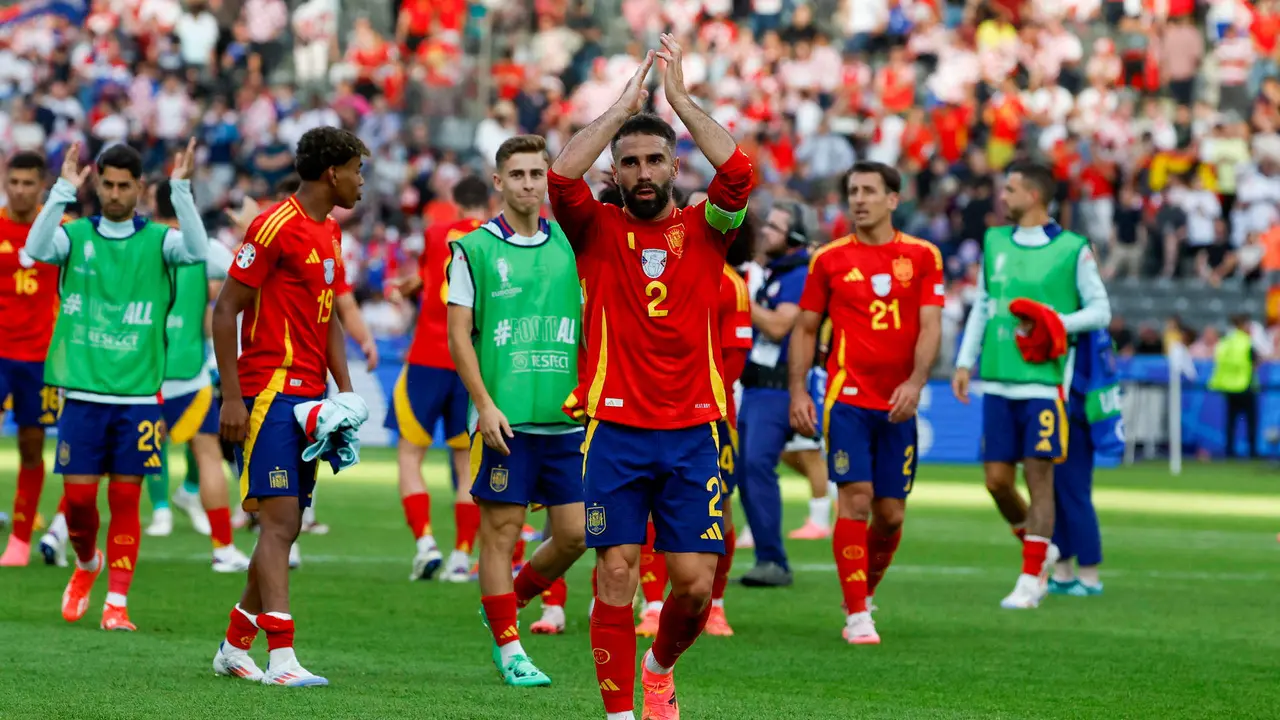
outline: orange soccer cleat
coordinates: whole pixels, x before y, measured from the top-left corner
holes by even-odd
[[[660,674],[650,671],[647,666],[648,657],[652,654],[651,649],[641,662],[642,674],[641,680],[643,691],[643,704],[641,720],[679,720],[680,715],[672,673]]]
[[[832,531],[830,527],[823,527],[815,523],[811,520],[807,520],[804,525],[788,534],[789,539],[798,540],[822,540],[830,538]]]
[[[708,635],[726,637],[733,636],[734,632],[732,628],[727,621],[724,608],[712,605],[710,612],[705,628],[705,631]]]
[[[101,550],[97,550],[95,554],[97,569],[90,572],[76,567],[64,592],[62,600],[62,615],[67,622],[75,622],[82,618],[87,610],[89,603],[89,597],[94,583],[105,565],[105,559]]]
[[[647,608],[641,612],[641,619],[635,629],[636,635],[640,637],[652,637],[656,636],[658,630],[661,610]]]
[[[102,620],[100,626],[102,630],[117,631],[136,631],[136,626],[128,619],[127,607],[123,607],[106,604],[104,607]]]

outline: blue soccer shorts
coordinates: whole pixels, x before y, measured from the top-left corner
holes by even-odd
[[[1066,457],[1069,427],[1063,402],[1057,399],[1012,399],[987,393],[983,397],[983,420],[982,455],[984,462],[1015,464],[1027,458],[1033,458],[1060,461]]]
[[[405,440],[420,447],[430,447],[432,443],[431,433],[438,422],[443,421],[445,435],[449,446],[454,449],[468,449],[470,443],[468,435],[468,398],[465,387],[456,371],[417,365],[405,364],[392,392],[392,406],[384,421],[384,427],[399,434]]]
[[[714,422],[676,430],[649,430],[592,420],[587,429],[584,463],[584,487],[586,507],[586,545],[593,548],[645,544],[648,519],[651,514],[656,527],[655,549],[666,552],[724,553],[723,503],[724,495],[719,473],[719,438]]]
[[[215,398],[212,386],[208,386],[194,392],[175,397],[165,397],[161,408],[169,433],[169,440],[175,444],[187,443],[198,434],[217,434],[219,430],[220,400]]]
[[[17,427],[49,427],[57,425],[62,402],[59,388],[44,385],[44,363],[40,361],[22,361],[0,358],[0,403],[5,411],[11,412]]]
[[[165,425],[159,404],[110,404],[68,399],[64,404],[58,423],[58,443],[54,473],[64,475],[124,475],[137,476],[158,474],[161,470],[160,447],[165,434]]]
[[[874,497],[906,499],[913,487],[918,461],[918,434],[916,417],[897,423],[889,422],[888,411],[863,408],[837,402],[830,410],[827,429],[828,465],[830,479],[837,484],[856,482],[872,482]]]
[[[471,437],[471,494],[478,501],[524,505],[556,506],[583,502],[582,473],[582,447],[584,435],[581,431],[551,435],[525,433],[517,431],[512,438],[504,438],[511,455],[505,456],[486,445],[478,432]]]
[[[271,391],[265,391],[257,396],[243,400],[250,412],[248,437],[242,446],[236,448],[236,459],[239,471],[242,508],[247,511],[256,511],[258,499],[272,497],[297,497],[300,507],[306,508],[311,505],[316,482],[317,465],[315,461],[305,462],[300,458],[308,443],[305,433],[294,415],[294,408],[303,403],[324,400],[323,396],[312,397],[290,396]]]
[[[738,432],[725,421],[721,420],[717,422],[717,435],[720,441],[719,460],[719,467],[723,493],[727,497],[732,495],[736,488],[736,471],[740,461],[740,449]]]

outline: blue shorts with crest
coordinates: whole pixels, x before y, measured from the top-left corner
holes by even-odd
[[[888,411],[864,408],[838,402],[830,410],[827,438],[829,478],[837,484],[853,482],[872,482],[874,498],[906,498],[913,488],[917,465],[917,422],[914,418],[898,423],[889,422]]]
[[[986,393],[983,397],[983,419],[982,458],[986,462],[1015,464],[1027,458],[1045,459],[1059,461],[1066,457],[1069,427],[1063,402],[1056,399],[1013,399]]]
[[[235,453],[239,471],[242,508],[247,511],[256,510],[259,499],[271,497],[296,497],[302,508],[310,506],[316,482],[317,465],[315,461],[305,462],[300,458],[308,443],[306,436],[294,415],[294,408],[301,403],[324,400],[324,396],[308,397],[286,395],[273,391],[265,391],[255,397],[243,400],[250,412],[248,437],[242,446],[236,448]]]
[[[505,439],[510,455],[506,456],[486,446],[479,432],[471,436],[471,495],[479,501],[525,505],[555,506],[583,502],[582,479],[582,448],[584,436],[582,432],[548,435],[514,431],[514,437]]]
[[[127,475],[134,476],[160,474],[161,469],[160,447],[165,434],[165,425],[159,404],[111,404],[69,399],[64,404],[58,423],[58,443],[54,473],[64,475]]]

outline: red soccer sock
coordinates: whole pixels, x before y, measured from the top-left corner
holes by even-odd
[[[553,584],[554,580],[546,578],[533,568],[533,564],[529,562],[524,565],[513,581],[514,591],[519,608],[525,607],[531,600],[544,592]]]
[[[106,555],[108,566],[108,592],[126,596],[133,579],[138,557],[141,526],[139,514],[140,484],[117,482],[109,482],[108,487],[108,503],[111,514],[108,529],[108,539]]]
[[[1011,530],[1014,536],[1018,538],[1019,542],[1025,542],[1027,531],[1025,527],[1015,527],[1011,526]]]
[[[846,612],[852,614],[866,612],[867,580],[868,561],[867,554],[867,521],[840,517],[836,521],[833,532],[833,551],[844,599]]]
[[[591,575],[591,582],[592,596],[593,598],[598,596],[598,569],[593,567]]]
[[[513,566],[519,565],[525,562],[526,542],[522,536],[518,537],[513,550],[512,561]]]
[[[478,505],[463,503],[455,503],[454,508],[456,531],[456,549],[462,552],[471,553],[474,545],[480,522],[480,514]]]
[[[64,494],[60,500],[57,510],[58,513],[65,515],[67,511],[67,499],[64,491]]]
[[[416,539],[432,534],[430,522],[430,494],[423,492],[402,497],[402,505],[404,509],[406,521],[411,531]]]
[[[1042,537],[1028,535],[1024,540],[1022,553],[1023,557],[1022,574],[1038,576],[1042,572],[1047,554],[1047,549],[1050,541]]]
[[[270,651],[294,647],[295,631],[295,623],[291,616],[281,613],[264,613],[257,615],[257,624],[267,635],[268,647]]]
[[[487,623],[496,643],[500,647],[520,639],[517,626],[518,616],[518,604],[515,592],[499,595],[482,597],[481,601]]]
[[[654,543],[656,536],[656,529],[653,523],[649,522],[647,528],[646,544],[642,547],[639,568],[640,582],[644,598],[647,603],[662,602],[665,595],[668,578],[665,557],[654,549]]]
[[[30,542],[33,527],[36,517],[44,480],[45,469],[43,462],[35,467],[19,467],[14,505],[12,537],[26,543]]]
[[[590,638],[594,656],[597,679],[606,713],[621,713],[633,710],[637,643],[634,628],[634,613],[631,605],[617,606],[608,605],[597,597],[591,617]]]
[[[654,659],[663,668],[672,668],[678,659],[694,642],[703,631],[710,613],[710,603],[699,614],[689,614],[685,609],[685,604],[681,602],[666,602],[660,616],[658,630],[652,648]]]
[[[236,605],[230,613],[229,623],[225,638],[226,642],[233,647],[246,651],[250,649],[259,631],[258,627],[251,616]]]
[[[901,540],[901,528],[897,529],[892,535],[883,535],[878,532],[875,526],[871,525],[868,529],[867,537],[869,558],[869,564],[867,586],[867,595],[873,595],[884,574],[890,565]]]
[[[718,559],[713,584],[711,596],[713,600],[723,600],[728,581],[728,576],[731,569],[734,557],[736,540],[736,531],[730,526],[725,534],[725,553]]]
[[[80,563],[89,563],[94,560],[97,548],[96,541],[99,529],[99,515],[97,505],[98,482],[83,484],[64,483],[64,499],[67,505],[66,517],[68,529],[68,538]]]
[[[541,598],[544,607],[551,606],[562,607],[565,605],[567,597],[567,585],[563,577],[559,577],[547,589],[542,592]]]
[[[211,539],[214,549],[230,546],[233,542],[231,519],[231,513],[228,507],[210,509],[206,511],[211,529]]]

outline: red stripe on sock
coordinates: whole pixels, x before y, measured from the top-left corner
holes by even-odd
[[[135,571],[138,558],[141,533],[141,524],[139,514],[140,484],[117,482],[109,482],[108,487],[108,502],[111,515],[109,523],[106,556],[108,567],[108,591],[127,596]]]
[[[652,648],[655,661],[663,667],[672,668],[680,656],[692,646],[694,642],[703,631],[710,613],[709,603],[697,614],[688,613],[686,602],[678,600],[665,602],[660,616],[658,629]]]
[[[656,530],[654,523],[650,521],[647,526],[646,537],[646,544],[642,547],[639,568],[640,583],[645,602],[661,602],[665,596],[668,579],[665,557],[654,549]]]
[[[233,539],[231,520],[231,513],[228,507],[210,509],[206,511],[211,529],[211,540],[215,549],[232,545]]]
[[[43,463],[34,467],[19,467],[14,504],[12,536],[23,542],[29,543],[36,517],[44,481],[45,469]]]
[[[424,492],[409,495],[402,498],[402,504],[405,513],[406,521],[415,539],[431,534],[430,511],[431,506],[430,495]]]
[[[59,513],[65,515],[67,511],[67,499],[64,490],[64,494],[60,500],[57,511]]]
[[[99,529],[99,515],[97,506],[98,482],[82,484],[64,483],[64,499],[67,504],[66,518],[68,529],[68,538],[79,561],[83,563],[88,563],[94,560],[97,546],[96,542]]]
[[[590,629],[590,635],[598,684],[606,713],[622,713],[634,710],[634,690],[636,670],[636,653],[637,643],[633,625],[634,613],[631,605],[619,606],[608,605],[597,598],[592,613]]]
[[[524,565],[514,580],[514,591],[519,607],[523,607],[535,597],[541,594],[553,584],[554,580],[547,578],[536,571],[531,562]]]
[[[496,643],[500,647],[520,639],[517,626],[518,614],[517,596],[514,592],[493,596],[483,596],[481,600],[487,622]]]
[[[837,519],[833,531],[833,552],[846,609],[849,614],[864,612],[866,608],[868,557],[867,559],[867,521],[842,517]]]
[[[295,624],[293,619],[283,619],[263,612],[258,617],[258,624],[261,629],[266,632],[269,650],[275,650],[293,647],[295,636]]]
[[[512,560],[513,566],[523,563],[525,559],[526,547],[526,542],[522,536],[518,536],[513,549]]]
[[[593,567],[591,575],[591,584],[592,596],[593,598],[598,596],[598,569]]]
[[[1023,558],[1022,573],[1029,575],[1038,575],[1042,572],[1047,555],[1048,541],[1043,539],[1024,539],[1022,552]]]
[[[244,613],[234,606],[230,614],[229,623],[225,638],[229,645],[246,651],[250,649],[259,631],[258,627],[252,623]]]
[[[867,537],[869,558],[869,563],[867,587],[867,595],[873,595],[884,574],[890,565],[901,540],[901,527],[890,535],[882,535],[873,524],[868,529]]]
[[[467,503],[455,503],[454,507],[455,521],[457,536],[455,548],[466,553],[470,553],[474,545],[480,522],[480,514],[478,505]]]
[[[730,526],[725,534],[725,553],[718,559],[712,589],[712,600],[719,600],[723,599],[727,585],[729,573],[731,569],[734,557],[736,541],[736,530]]]
[[[542,602],[544,606],[554,606],[563,607],[567,599],[567,585],[563,577],[559,577],[542,593]]]

